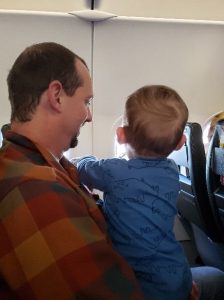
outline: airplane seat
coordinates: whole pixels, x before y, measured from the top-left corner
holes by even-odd
[[[209,145],[206,161],[206,181],[209,199],[212,213],[214,217],[216,223],[217,233],[219,237],[218,241],[223,250],[224,248],[224,143],[223,145],[224,137],[224,120],[220,120],[217,124],[212,138]],[[224,249],[221,254],[224,256]]]
[[[200,124],[193,122],[187,122],[184,132],[186,137],[186,141],[183,147],[177,151],[174,151],[168,156],[175,161],[178,167],[179,171],[180,191],[177,202],[178,215],[183,219],[185,224],[187,223],[189,228],[192,239],[195,243],[198,252],[203,263],[207,265],[215,266],[220,268],[220,263],[224,271],[224,251],[222,254],[222,246],[219,250],[219,244],[222,240],[220,233],[217,229],[217,224],[211,209],[206,183],[206,159],[203,141],[202,140],[202,130]]]
[[[222,184],[220,176],[224,176],[224,144],[222,144],[224,137],[224,120],[218,122],[215,129],[213,136],[209,145],[206,163],[206,181],[210,203],[213,215],[214,215],[218,230],[219,230],[221,242],[224,242],[224,180]]]

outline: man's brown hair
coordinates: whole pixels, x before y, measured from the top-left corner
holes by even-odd
[[[18,57],[15,61],[9,73],[7,78],[9,98],[11,105],[11,121],[16,120],[23,122],[29,121],[37,106],[38,106],[41,94],[47,89],[51,81],[56,80],[60,81],[67,95],[72,96],[78,87],[82,85],[82,82],[78,73],[74,65],[76,60],[77,59],[81,60],[83,64],[87,65],[80,57],[65,47],[59,44],[51,42],[45,42],[43,43],[35,44],[25,49]]]

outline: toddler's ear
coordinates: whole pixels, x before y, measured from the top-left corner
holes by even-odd
[[[185,134],[183,134],[180,140],[175,149],[176,150],[182,149],[181,148],[184,144],[186,140],[186,138]]]
[[[117,140],[119,144],[126,144],[127,141],[126,140],[125,132],[123,127],[118,127],[116,130]]]

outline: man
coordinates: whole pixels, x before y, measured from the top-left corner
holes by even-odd
[[[8,76],[9,99],[11,104],[11,128],[6,134],[6,138],[0,152],[0,266],[2,297],[17,297],[23,299],[39,299],[43,300],[60,299],[89,299],[94,300],[109,299],[134,299],[139,300],[143,298],[132,271],[125,261],[114,251],[106,236],[104,219],[93,200],[80,185],[76,170],[63,156],[64,151],[77,145],[77,139],[82,125],[92,120],[89,104],[93,95],[91,79],[85,62],[75,54],[66,48],[56,43],[40,43],[25,49],[16,60]]]

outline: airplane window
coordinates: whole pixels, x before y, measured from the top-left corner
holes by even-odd
[[[127,154],[126,156],[125,146],[118,143],[117,140],[116,135],[115,137],[115,143],[114,141],[115,147],[115,157],[119,158],[123,158],[128,159]]]
[[[116,129],[120,126],[122,126],[122,122],[123,116],[120,116],[114,123],[112,127],[113,128],[114,136],[114,156],[117,158],[123,158],[128,159],[127,155],[126,154],[125,145],[121,144],[118,143],[116,133]]]
[[[65,152],[62,154],[68,159],[70,159],[70,149]]]

